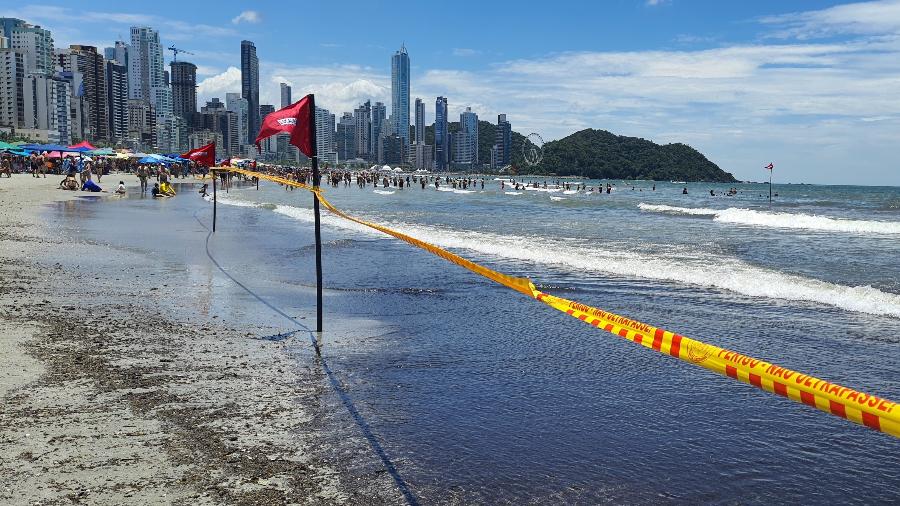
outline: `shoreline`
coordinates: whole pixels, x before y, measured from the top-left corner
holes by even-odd
[[[227,324],[216,316],[194,312],[185,300],[193,292],[185,275],[156,278],[157,262],[152,256],[78,238],[79,230],[58,231],[57,211],[45,212],[47,204],[62,205],[62,212],[80,212],[72,201],[88,194],[54,189],[59,178],[36,178],[22,174],[0,179],[0,284],[0,383],[0,459],[7,463],[0,470],[0,500],[15,503],[84,502],[94,504],[264,504],[365,502],[398,503],[403,500],[359,434],[348,434],[352,457],[362,461],[348,478],[320,441],[351,424],[346,413],[330,414],[323,400],[334,394],[316,364],[297,355],[310,354],[305,334],[286,340],[264,339],[282,330]],[[137,192],[137,177],[110,173],[100,182],[124,180],[131,195]],[[336,417],[344,427],[332,429]]]

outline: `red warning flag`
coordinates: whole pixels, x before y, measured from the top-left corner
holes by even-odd
[[[273,135],[284,133],[290,133],[290,143],[295,146],[308,157],[313,157],[315,147],[312,141],[311,122],[313,112],[311,107],[312,95],[308,95],[295,103],[269,114],[264,118],[258,135],[255,141],[257,148],[261,151],[261,141]]]
[[[215,166],[215,141],[206,145],[196,149],[188,151],[188,152],[181,155],[181,157],[195,162],[202,166],[211,167]]]

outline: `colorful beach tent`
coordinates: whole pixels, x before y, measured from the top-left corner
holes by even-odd
[[[25,144],[18,147],[29,151],[46,152],[52,152],[56,151],[61,152],[78,152],[79,150],[70,148],[66,146],[59,145],[53,144]]]
[[[112,156],[116,155],[116,153],[113,149],[109,148],[102,148],[98,149],[95,149],[90,151],[91,156],[92,155],[103,156]]]
[[[82,142],[74,145],[68,146],[69,149],[75,151],[92,151],[98,149],[87,141],[82,141]]]

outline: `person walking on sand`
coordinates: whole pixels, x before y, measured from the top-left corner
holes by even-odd
[[[11,163],[9,157],[3,157],[0,163],[0,175],[6,174],[8,178],[11,178],[12,171],[11,170]]]

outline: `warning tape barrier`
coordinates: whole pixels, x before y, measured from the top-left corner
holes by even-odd
[[[378,230],[436,255],[502,285],[524,294],[555,309],[610,333],[658,352],[707,369],[711,371],[865,426],[900,438],[900,407],[894,402],[772,364],[768,362],[699,341],[619,315],[539,291],[529,279],[510,276],[485,267],[438,247],[389,228],[348,215],[328,202],[319,188],[284,178],[232,167],[217,167],[212,170],[235,172],[307,190],[316,194],[321,204],[334,214],[350,221]]]

